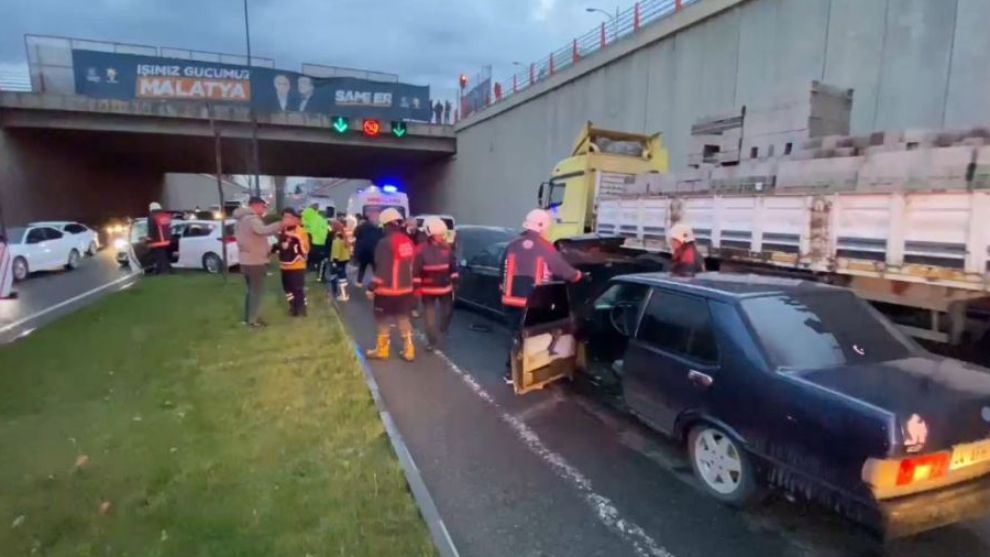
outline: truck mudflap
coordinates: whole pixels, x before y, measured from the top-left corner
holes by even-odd
[[[880,529],[885,539],[889,540],[906,537],[952,524],[977,518],[990,513],[990,474],[970,481],[935,490],[884,501],[878,503]]]

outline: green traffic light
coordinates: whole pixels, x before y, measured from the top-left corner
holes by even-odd
[[[404,137],[406,135],[407,131],[406,123],[401,121],[394,121],[391,126],[392,132],[395,137],[400,138]]]
[[[338,133],[345,133],[349,128],[349,122],[347,118],[338,116],[332,119],[332,128]]]

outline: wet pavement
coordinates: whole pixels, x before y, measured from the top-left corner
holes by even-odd
[[[109,293],[123,287],[136,278],[127,268],[122,269],[115,261],[115,249],[104,249],[92,257],[83,258],[78,269],[70,271],[46,272],[34,273],[26,280],[13,286],[19,297],[13,300],[0,300],[0,344],[12,341],[27,333]]]
[[[682,449],[595,398],[564,384],[518,398],[500,380],[508,337],[499,325],[470,312],[457,310],[445,349],[433,355],[420,348],[415,364],[394,359],[370,364],[385,403],[396,423],[461,556],[629,555],[650,557],[745,556],[870,556],[925,557],[933,555],[990,555],[990,518],[941,529],[882,547],[868,531],[815,505],[790,502],[778,494],[752,510],[736,511],[714,501],[697,487]],[[349,302],[339,308],[358,343],[369,347],[374,337],[370,304],[357,289]]]

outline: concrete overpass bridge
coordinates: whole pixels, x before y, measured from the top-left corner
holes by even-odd
[[[107,216],[140,213],[148,201],[159,198],[165,172],[212,173],[216,171],[214,129],[219,133],[224,174],[247,174],[252,172],[251,121],[247,107],[193,102],[155,101],[123,101],[38,93],[0,93],[0,198],[8,224],[44,218],[65,218],[98,220]],[[257,115],[260,174],[366,178],[410,176],[420,168],[448,158],[456,152],[453,128],[409,122],[406,135],[397,139],[386,129],[375,138],[353,131],[343,134],[332,132],[330,117],[320,114],[282,113]]]

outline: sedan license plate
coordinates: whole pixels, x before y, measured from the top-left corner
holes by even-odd
[[[985,462],[990,461],[990,438],[983,441],[972,443],[958,445],[953,448],[951,463],[950,468],[954,470]]]

